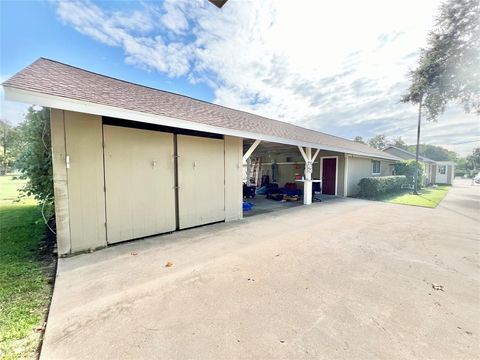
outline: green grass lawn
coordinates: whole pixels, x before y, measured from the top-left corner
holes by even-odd
[[[441,202],[448,192],[451,186],[439,186],[435,188],[431,187],[422,189],[419,191],[419,195],[415,195],[410,192],[401,194],[390,195],[380,200],[391,203],[418,206],[425,207],[434,208]]]
[[[36,358],[41,332],[36,331],[37,327],[43,325],[43,320],[49,305],[51,294],[51,280],[55,263],[54,258],[42,249],[45,245],[45,228],[39,208],[34,199],[28,198],[16,203],[12,202],[18,197],[18,189],[25,183],[21,180],[13,180],[11,176],[0,176],[0,359],[15,359]]]

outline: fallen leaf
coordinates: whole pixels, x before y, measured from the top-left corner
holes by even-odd
[[[165,264],[165,267],[172,267],[173,265],[173,263],[169,261]]]
[[[33,330],[37,333],[42,332],[45,330],[45,325],[40,325],[38,326]]]

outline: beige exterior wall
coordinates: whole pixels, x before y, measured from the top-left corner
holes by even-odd
[[[252,154],[251,158],[252,162],[256,156],[261,156],[262,166],[259,178],[260,180],[262,175],[270,175],[270,181],[272,181],[271,164],[274,160],[277,164],[277,182],[281,188],[283,186],[288,182],[295,182],[295,175],[299,174],[300,176],[304,175],[304,171],[305,165],[304,160],[297,148],[293,147],[292,146],[291,151],[285,152],[273,152],[263,153],[259,155],[255,152]],[[316,174],[314,169],[313,177],[318,177],[318,170]],[[318,167],[318,158],[316,162]]]
[[[66,162],[65,130],[64,117],[64,111],[56,109],[51,109],[50,114],[51,132],[52,154],[53,176],[55,204],[56,235],[57,239],[57,250],[60,255],[68,254],[71,250],[70,235],[70,221],[68,201],[68,188]]]
[[[87,114],[51,109],[51,125],[55,203],[57,235],[57,245],[59,255],[66,255],[72,253],[106,246],[105,210],[102,131],[101,117]]]
[[[225,220],[225,168],[225,158],[224,153],[225,149],[224,140],[201,137],[182,135],[177,135],[178,168],[178,208],[179,228],[183,229],[191,227]]]
[[[68,185],[68,194],[70,223],[71,253],[106,246],[105,200],[104,187],[103,150],[102,121],[100,116],[64,111],[65,125],[65,135],[66,153],[69,158],[70,165],[67,169]]]
[[[453,182],[453,175],[454,177],[453,169],[453,165],[447,165],[447,184],[452,184]]]
[[[346,182],[347,186],[347,196],[353,196],[357,195],[359,190],[358,183],[362,178],[375,176],[372,173],[373,167],[372,160],[379,160],[377,159],[363,158],[359,157],[349,156],[348,161],[348,174]],[[388,176],[392,175],[392,165],[393,161],[380,160],[381,163],[380,168],[380,174],[376,176]]]
[[[241,219],[243,216],[242,200],[243,202],[242,175],[243,166],[242,159],[243,139],[237,137],[225,136],[225,217],[225,221],[231,221]]]
[[[168,232],[176,230],[175,201],[174,150],[174,136],[170,133],[105,125],[103,129],[104,137],[104,151],[107,229],[108,244],[123,241]]]
[[[438,165],[434,164],[431,169],[431,183],[434,184],[436,183],[436,178],[437,166]]]
[[[106,216],[104,154],[102,117],[94,115],[51,109],[51,124],[55,205],[57,229],[57,245],[60,256],[106,246]],[[197,171],[191,196],[185,197],[184,210],[197,207],[201,223],[221,220],[230,221],[242,218],[242,159],[243,139],[225,136],[225,140],[201,138],[179,135],[179,137],[187,140],[190,155],[182,159],[191,162],[196,166],[203,165],[207,167],[200,175]],[[183,170],[183,177],[179,181],[187,181],[194,178],[193,173],[187,171],[188,166]],[[201,193],[205,197],[196,202],[191,199]],[[183,227],[194,226],[196,222],[189,222]],[[198,151],[198,145],[206,147],[205,151]],[[203,191],[210,185],[215,191]],[[202,209],[197,206],[208,206],[208,209]],[[214,201],[215,209],[211,208]],[[171,151],[167,153],[172,158]],[[169,183],[170,188],[174,185]]]
[[[295,175],[298,174],[304,177],[305,167],[305,162],[297,147],[292,147],[291,151],[278,153],[274,151],[258,153],[254,152],[251,157],[252,161],[257,156],[261,156],[262,160],[261,175],[260,173],[259,179],[264,174],[269,175],[271,181],[271,162],[274,161],[278,164],[278,175],[277,182],[281,188],[283,186],[288,182],[295,182]],[[345,155],[342,153],[326,151],[321,150],[313,164],[312,169],[312,179],[321,179],[322,175],[320,165],[322,157],[338,157],[337,168],[337,196],[344,196],[344,189],[345,159]],[[298,182],[297,185],[299,188],[303,188],[303,184]],[[312,154],[314,154],[316,150],[312,148]]]

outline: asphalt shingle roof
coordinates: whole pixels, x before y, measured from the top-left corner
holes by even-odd
[[[416,154],[413,153],[404,149],[394,146],[388,146],[388,147],[383,150],[383,151],[388,152],[388,149],[394,149],[404,154],[405,155],[401,158],[410,159],[414,159],[416,158]],[[419,155],[419,160],[430,163],[435,163],[437,162],[429,158]]]
[[[44,58],[40,58],[5,82],[2,86],[13,88],[70,99],[135,111],[147,114],[164,116],[229,129],[315,144],[342,149],[347,153],[351,153],[382,158],[399,159],[392,155],[370,147],[366,145],[280,121],[210,103],[184,96],[132,83],[98,74]]]

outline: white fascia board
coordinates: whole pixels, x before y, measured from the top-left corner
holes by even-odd
[[[396,162],[400,161],[404,160],[402,159],[397,157],[391,156],[393,157],[383,157],[371,155],[360,155],[355,153],[349,152],[347,152],[346,155],[347,157],[356,158],[372,159],[379,160],[387,160]]]
[[[220,127],[164,116],[145,113],[111,106],[98,104],[46,94],[38,92],[25,90],[7,86],[3,86],[5,94],[5,99],[30,104],[70,111],[85,113],[153,124],[165,126],[219,134],[236,137],[252,139],[295,146],[311,147],[316,149],[320,148],[324,150],[346,153],[369,157],[376,157],[367,153],[352,151],[344,148],[320,144],[306,142],[283,138],[251,132]],[[383,157],[378,156],[378,158],[396,160],[387,156]]]

